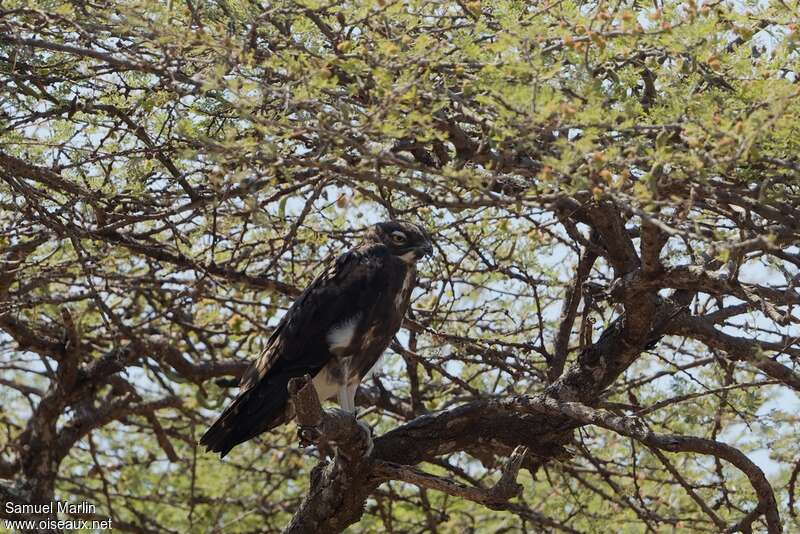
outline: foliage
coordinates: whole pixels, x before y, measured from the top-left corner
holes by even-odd
[[[355,243],[366,224],[392,217],[418,221],[435,235],[437,256],[422,268],[411,311],[380,372],[361,387],[360,402],[379,442],[377,460],[398,460],[387,452],[423,414],[470,405],[481,409],[460,431],[436,429],[420,441],[416,469],[470,486],[491,487],[504,458],[519,444],[528,446],[521,498],[491,506],[396,479],[370,490],[357,531],[717,532],[733,525],[775,532],[770,505],[788,531],[800,529],[794,504],[800,461],[797,432],[800,199],[800,110],[798,0],[759,2],[573,2],[365,0],[359,2],[222,0],[103,1],[7,0],[0,7],[0,244],[5,260],[0,266],[0,493],[4,500],[88,500],[119,529],[133,531],[278,531],[289,522],[308,490],[313,453],[298,447],[294,425],[237,448],[223,462],[197,449],[197,441],[292,300],[328,260]],[[573,413],[540,415],[490,403],[539,394],[643,421],[653,432],[723,442],[747,453],[768,474],[768,489],[716,445],[700,455],[684,441],[673,447]]]

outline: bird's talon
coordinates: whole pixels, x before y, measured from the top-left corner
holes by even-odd
[[[365,432],[366,436],[367,447],[364,457],[369,457],[372,452],[374,447],[374,443],[372,437],[372,430],[370,426],[366,423],[362,421],[357,421],[358,426]]]

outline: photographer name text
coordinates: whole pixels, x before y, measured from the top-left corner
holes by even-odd
[[[22,514],[35,516],[52,514],[56,513],[73,515],[78,514],[86,514],[95,513],[96,509],[95,505],[89,502],[84,501],[76,503],[69,501],[52,501],[54,502],[35,504],[21,504],[10,502],[5,502],[5,513],[10,514],[22,515]]]

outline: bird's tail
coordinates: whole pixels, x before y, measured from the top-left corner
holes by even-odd
[[[234,401],[219,417],[204,435],[200,438],[200,443],[205,446],[208,451],[219,452],[221,458],[225,457],[233,447],[281,424],[288,419],[287,409],[288,393],[286,386],[275,388],[273,383],[269,388],[258,385],[241,393]]]

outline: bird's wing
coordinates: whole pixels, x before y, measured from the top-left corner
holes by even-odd
[[[331,329],[359,314],[371,315],[388,290],[392,270],[385,268],[389,253],[386,246],[375,244],[356,248],[342,255],[310,284],[292,305],[270,338],[264,351],[243,377],[239,394],[232,404],[225,410],[200,440],[209,450],[220,452],[223,457],[236,445],[282,423],[291,416],[287,410],[288,393],[287,386],[291,378],[302,376],[307,373],[314,376],[327,364],[331,357],[327,338]]]
[[[351,250],[341,255],[316,277],[292,305],[271,336],[264,350],[242,378],[240,386],[242,391],[246,391],[273,374],[300,376],[306,373],[315,374],[331,359],[326,336],[332,327],[360,313],[369,313],[386,290],[388,283],[383,265],[389,253],[385,246],[377,244]]]

